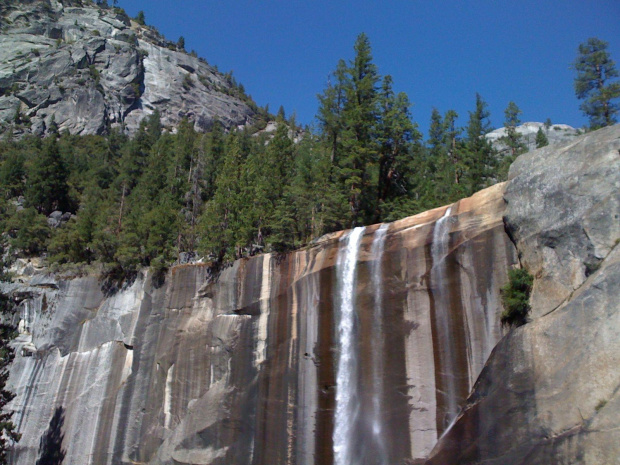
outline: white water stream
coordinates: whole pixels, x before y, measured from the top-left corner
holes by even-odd
[[[353,465],[354,429],[359,412],[358,387],[358,353],[355,335],[355,298],[356,268],[360,242],[365,228],[359,226],[341,239],[346,242],[346,246],[340,250],[336,266],[337,282],[340,300],[339,317],[337,328],[337,343],[339,352],[336,381],[336,408],[333,438],[335,465]]]
[[[382,258],[384,250],[386,233],[389,228],[389,224],[382,224],[375,232],[371,249],[371,277],[374,295],[373,329],[371,335],[373,352],[372,353],[373,386],[372,405],[372,432],[376,447],[380,465],[388,465],[388,460],[386,446],[383,434],[383,427],[381,415],[382,409],[384,372],[383,361],[383,347],[384,343],[383,322],[383,299]]]
[[[445,381],[446,412],[442,422],[446,428],[454,419],[458,413],[458,408],[456,396],[456,386],[454,376],[456,368],[454,363],[455,351],[450,328],[450,298],[445,259],[449,252],[449,238],[450,226],[449,219],[452,207],[449,207],[441,219],[436,222],[433,234],[433,240],[431,246],[433,265],[431,272],[431,280],[435,305],[435,314],[440,335],[439,340],[445,345],[439,348],[439,357],[442,369],[442,376]]]

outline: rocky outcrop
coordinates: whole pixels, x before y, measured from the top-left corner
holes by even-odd
[[[4,0],[0,3],[0,121],[6,131],[11,125],[17,133],[47,134],[54,120],[59,130],[67,130],[73,134],[102,134],[112,127],[121,127],[130,133],[134,132],[143,118],[158,109],[164,126],[173,130],[183,117],[189,118],[198,130],[207,130],[216,118],[228,128],[253,121],[252,103],[220,73],[205,61],[176,48],[151,28],[142,26],[131,20],[119,9],[100,8],[89,2],[77,2],[46,0],[23,2]]]
[[[506,216],[507,229],[517,243],[524,264],[537,278],[534,285],[532,301],[535,316],[540,316],[556,308],[596,270],[620,237],[620,126],[615,126],[588,134],[563,145],[541,149],[518,158],[511,168],[509,175],[510,180],[505,196],[509,206]]]
[[[527,122],[520,125],[515,128],[516,132],[522,136],[522,140],[528,151],[536,150],[536,136],[539,129],[542,129],[547,138],[550,145],[559,144],[572,140],[580,134],[580,131],[568,125],[562,124],[557,124],[547,125],[543,123],[533,122]],[[501,138],[507,135],[506,128],[502,127],[486,134],[485,137],[491,142],[493,146],[500,154],[508,152],[508,147],[502,142]]]
[[[508,205],[505,218],[507,229],[515,241],[522,262],[535,276],[532,304],[532,322],[512,332],[498,344],[478,380],[472,394],[454,426],[439,442],[427,464],[546,464],[550,463],[583,464],[615,464],[620,456],[620,303],[620,148],[620,125],[590,133],[560,147],[546,148],[520,157],[511,168],[509,182],[505,195]]]
[[[495,186],[455,204],[381,227],[373,225],[359,231],[352,272],[354,293],[343,296],[347,277],[343,264],[351,248],[349,232],[328,235],[307,249],[281,256],[266,255],[238,261],[215,276],[202,264],[173,267],[163,287],[155,287],[147,273],[114,296],[104,296],[96,277],[61,281],[37,273],[4,291],[29,293],[21,305],[22,332],[10,383],[17,396],[12,404],[18,429],[23,435],[14,452],[13,464],[33,464],[45,451],[40,438],[52,431],[62,432],[65,463],[238,464],[333,463],[335,444],[360,463],[401,463],[425,458],[467,397],[494,346],[503,334],[499,322],[499,289],[517,256],[503,226],[503,185]],[[349,394],[360,402],[347,420],[349,432],[342,437],[342,406],[341,361],[355,360]],[[349,328],[352,344],[347,348],[341,334],[346,299],[354,309],[353,325]]]

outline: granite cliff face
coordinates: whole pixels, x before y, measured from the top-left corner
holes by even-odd
[[[616,464],[620,455],[620,294],[620,127],[616,125],[582,136],[562,146],[546,147],[518,158],[511,168],[505,198],[508,203],[505,219],[507,230],[514,239],[522,262],[536,276],[532,297],[532,322],[509,333],[496,347],[455,425],[439,442],[427,464]]]
[[[130,133],[134,132],[143,118],[156,110],[160,112],[163,125],[171,130],[184,117],[188,117],[198,130],[206,130],[216,118],[227,127],[243,125],[252,121],[254,111],[225,77],[203,60],[179,50],[151,28],[139,25],[119,10],[98,7],[87,1],[32,0],[28,1],[1,0],[0,5],[0,120],[5,131],[12,123],[16,131],[43,135],[49,130],[53,117],[60,130],[67,130],[73,134],[102,134],[112,127],[123,127]]]
[[[511,171],[511,179],[453,204],[387,225],[378,225],[327,235],[307,249],[281,256],[265,255],[237,261],[216,275],[200,264],[173,268],[162,287],[155,287],[147,273],[116,295],[104,296],[96,277],[60,281],[40,271],[4,288],[20,302],[20,338],[9,385],[18,395],[11,404],[22,439],[13,452],[13,464],[31,464],[49,450],[62,453],[66,464],[332,464],[460,463],[535,464],[564,463],[612,464],[619,455],[620,322],[618,318],[620,211],[620,126],[579,137],[569,144],[521,156]],[[533,321],[512,331],[500,327],[499,290],[519,260],[535,274]]]
[[[28,284],[14,284],[15,291],[23,294],[20,345],[28,356],[18,356],[10,379],[17,394],[15,422],[24,436],[15,449],[14,463],[33,464],[42,452],[41,439],[54,423],[64,434],[65,463],[241,464],[246,463],[333,463],[335,446],[361,463],[392,463],[425,458],[464,402],[490,352],[502,335],[498,318],[499,289],[517,255],[503,227],[502,184],[455,204],[385,226],[355,230],[357,245],[350,242],[354,232],[332,234],[306,250],[283,256],[266,255],[235,262],[215,279],[203,265],[174,267],[163,287],[154,288],[148,275],[138,278],[131,287],[109,298],[102,294],[96,277],[60,282],[44,275],[35,275]],[[341,332],[346,325],[346,306],[352,312],[348,347]],[[350,422],[343,435],[341,406],[359,405],[345,416]],[[339,390],[339,381],[350,380],[349,391]],[[337,399],[345,393],[353,404]],[[441,240],[441,248],[433,247],[433,240]],[[340,366],[347,356],[352,365]]]

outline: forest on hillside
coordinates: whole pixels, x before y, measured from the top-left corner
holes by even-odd
[[[491,130],[486,102],[477,94],[463,127],[455,111],[433,111],[426,141],[410,117],[408,96],[394,91],[390,75],[381,76],[373,61],[369,39],[362,33],[355,42],[353,59],[340,61],[320,97],[316,128],[301,128],[280,109],[273,133],[251,127],[227,132],[217,123],[208,133],[197,133],[191,121],[184,120],[174,133],[163,131],[157,112],[143,121],[137,133],[131,138],[114,128],[102,136],[76,136],[52,128],[46,139],[30,136],[13,140],[10,130],[0,144],[0,221],[7,257],[45,255],[54,269],[96,264],[112,282],[121,283],[143,267],[150,267],[161,278],[171,264],[196,256],[217,265],[263,251],[282,252],[303,246],[326,233],[356,226],[394,220],[458,200],[505,178],[511,161],[526,149],[516,128],[520,123],[518,106],[511,101],[505,113],[506,136],[501,140],[509,150],[499,157],[484,135]],[[536,142],[541,147],[547,143],[542,132]]]

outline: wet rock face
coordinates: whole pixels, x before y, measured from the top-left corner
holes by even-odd
[[[114,9],[104,9],[93,6],[77,6],[77,2],[62,2],[38,0],[29,2],[5,1],[0,5],[2,32],[0,36],[0,119],[5,130],[13,123],[18,131],[42,135],[48,133],[53,118],[59,130],[67,130],[73,134],[102,134],[112,127],[122,127],[131,134],[137,129],[141,120],[158,109],[165,127],[174,128],[184,116],[189,118],[198,130],[206,130],[216,118],[228,128],[251,122],[253,112],[244,102],[232,96],[231,87],[224,77],[206,62],[181,51],[149,29],[139,25]]]
[[[343,344],[343,285],[349,232],[328,235],[311,248],[283,256],[265,255],[235,262],[214,279],[203,265],[183,265],[173,269],[162,287],[154,288],[148,276],[139,277],[132,286],[110,297],[104,296],[95,277],[58,282],[37,273],[28,283],[12,285],[12,292],[30,291],[21,305],[22,331],[17,345],[29,349],[17,357],[9,383],[17,395],[12,405],[22,439],[14,450],[13,463],[32,464],[43,454],[41,438],[60,428],[66,463],[237,464],[339,464],[335,448],[362,464],[419,462],[429,453],[466,398],[491,351],[503,333],[499,325],[499,289],[517,255],[503,227],[503,185],[495,186],[449,207],[430,211],[383,227],[369,226],[361,233],[349,275],[352,279],[350,345]],[[346,382],[351,381],[348,395],[358,407],[339,417]],[[351,372],[339,371],[346,356],[355,361]],[[443,244],[439,250],[431,245],[438,236]],[[335,441],[337,431],[345,431],[344,439]],[[437,297],[449,292],[448,300]]]
[[[620,400],[618,387],[620,382],[620,269],[620,125],[587,134],[554,150],[543,149],[520,157],[511,168],[510,181],[504,195],[508,203],[505,219],[507,229],[514,238],[522,261],[535,276],[532,299],[533,321],[512,331],[495,348],[455,425],[438,443],[427,464],[547,464],[551,463],[616,464],[620,455]]]

